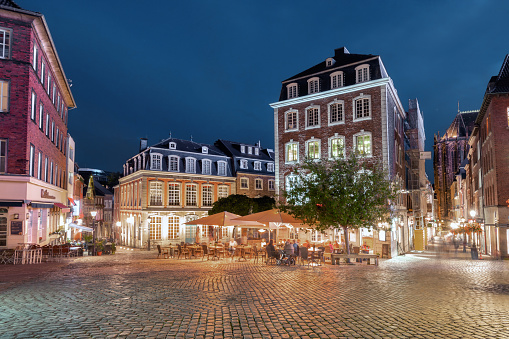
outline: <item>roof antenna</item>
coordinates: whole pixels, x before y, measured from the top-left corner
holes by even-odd
[[[172,133],[171,130],[169,134],[171,140],[172,137]]]
[[[191,134],[190,140],[191,138],[191,142],[193,142],[193,136]]]

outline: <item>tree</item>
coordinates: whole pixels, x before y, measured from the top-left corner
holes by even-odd
[[[390,202],[395,196],[393,186],[381,164],[375,160],[364,158],[355,152],[351,152],[347,159],[321,160],[307,160],[301,165],[297,166],[288,181],[287,189],[283,193],[284,201],[280,202],[280,209],[288,213],[321,231],[332,228],[343,229],[345,236],[345,244],[348,254],[350,253],[348,233],[348,229],[370,228],[382,222],[389,221],[391,212]]]
[[[275,202],[273,198],[265,196],[261,198],[250,198],[244,195],[233,194],[227,197],[218,199],[213,205],[211,210],[209,210],[209,216],[210,215],[225,211],[243,216],[253,213],[259,212],[274,208]]]

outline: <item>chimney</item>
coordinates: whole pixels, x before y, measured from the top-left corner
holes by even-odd
[[[147,138],[140,138],[140,149],[139,151],[141,152],[146,149],[147,149],[147,142],[148,144]]]

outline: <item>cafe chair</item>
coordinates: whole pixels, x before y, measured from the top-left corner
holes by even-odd
[[[266,264],[270,264],[272,262],[276,263],[276,252],[274,250],[267,248],[266,249],[266,254],[267,258],[266,260]]]
[[[184,255],[184,259],[185,259],[187,255],[187,258],[190,258],[190,253],[188,248],[181,246],[183,245],[178,245],[178,259],[180,259],[180,256],[183,255]]]
[[[303,265],[304,265],[304,262],[307,262],[308,267],[309,265],[309,263],[308,248],[307,248],[303,246],[299,248],[300,260],[300,264]]]
[[[209,258],[209,250],[206,244],[202,244],[204,245],[201,245],[202,249],[202,262],[204,259],[206,255],[208,260]]]
[[[255,262],[258,262],[261,258],[262,262],[263,262],[267,260],[267,254],[265,250],[263,249],[257,249],[255,246],[254,251]]]
[[[331,250],[329,246],[325,246],[323,254],[323,260],[324,264],[328,259],[332,264],[332,254]]]

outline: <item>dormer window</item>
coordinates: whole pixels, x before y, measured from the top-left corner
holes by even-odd
[[[355,69],[356,73],[356,83],[358,83],[365,82],[370,80],[369,67],[369,65],[364,64],[359,66],[358,65]]]
[[[217,162],[218,168],[218,175],[222,176],[226,176],[227,162],[225,161],[219,161]]]
[[[207,154],[208,152],[208,147],[204,146],[202,146],[202,152],[203,154]]]
[[[315,77],[308,80],[308,92],[309,94],[318,93],[319,91],[319,78],[317,77]]]
[[[252,154],[252,147],[248,147],[248,154]]]
[[[205,159],[203,160],[202,161],[202,174],[211,174],[211,160]]]
[[[267,171],[270,172],[274,172],[274,163],[268,163],[267,166]]]
[[[242,145],[240,147],[241,153],[245,153],[246,152],[245,147],[246,146]]]
[[[169,161],[168,169],[169,171],[178,172],[179,170],[179,157],[177,156],[170,156],[168,157]]]
[[[296,83],[292,83],[288,85],[287,86],[287,98],[289,99],[298,97],[298,86]]]
[[[187,157],[186,160],[186,170],[185,168],[186,173],[196,173],[196,160],[195,158]]]
[[[254,150],[255,155],[259,155],[259,148],[255,147]]]
[[[176,149],[176,143],[174,142],[170,142],[169,145],[169,149]]]
[[[244,159],[240,160],[240,168],[243,169],[247,169],[248,167],[248,160]]]
[[[255,161],[254,164],[254,170],[259,171],[261,171],[261,162],[257,161]]]
[[[326,61],[326,66],[329,67],[334,65],[335,64],[335,60],[332,58],[327,58]]]
[[[335,72],[330,75],[331,79],[331,89],[342,87],[344,86],[344,73],[341,71],[337,71],[339,72]]]
[[[161,170],[162,155],[154,153],[155,154],[151,154],[151,170]]]

